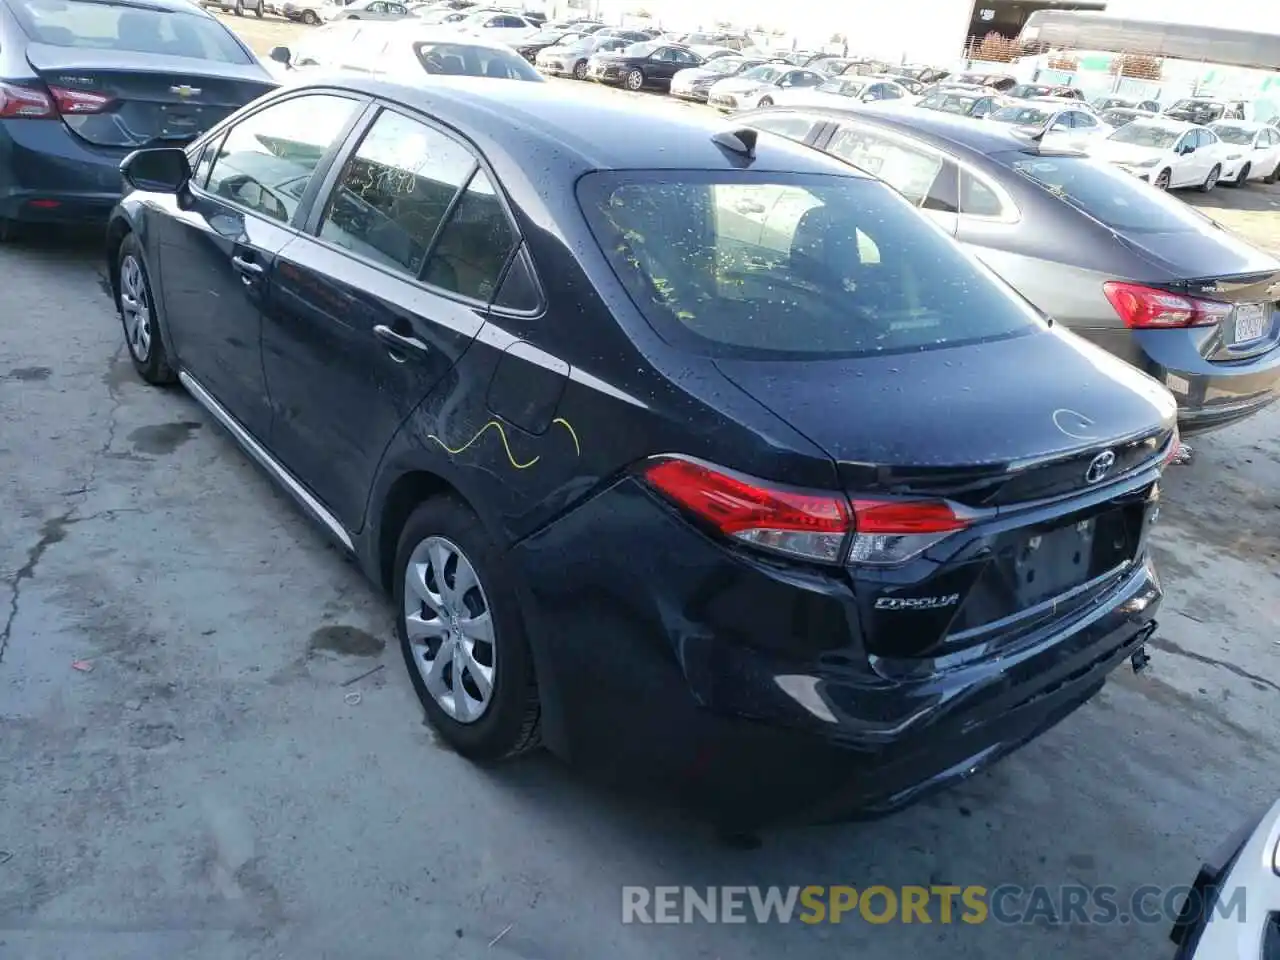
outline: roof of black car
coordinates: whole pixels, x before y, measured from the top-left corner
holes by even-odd
[[[592,169],[724,169],[743,165],[711,140],[714,134],[735,129],[733,122],[699,110],[675,108],[669,103],[621,97],[588,87],[580,90],[568,85],[440,75],[412,86],[350,74],[331,74],[290,88],[338,87],[404,104],[460,131],[474,140],[495,143],[536,179],[539,169],[573,177]],[[749,169],[849,176],[849,166],[779,136],[761,134]]]
[[[1027,138],[1009,129],[1003,124],[989,123],[940,111],[914,107],[862,105],[849,108],[834,106],[812,107],[807,105],[801,108],[804,113],[837,118],[864,119],[869,122],[891,126],[902,131],[916,133],[939,142],[944,142],[989,155],[1000,152],[1025,149],[1030,145]]]

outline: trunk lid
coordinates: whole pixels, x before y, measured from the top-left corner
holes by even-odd
[[[811,439],[835,460],[839,477],[855,506],[885,499],[946,499],[966,520],[893,565],[867,565],[855,554],[846,568],[854,587],[864,647],[888,668],[955,654],[990,656],[1081,612],[1121,582],[1142,556],[1157,495],[1149,472],[1171,443],[1177,411],[1172,397],[1158,384],[1107,353],[1056,327],[1047,331],[971,346],[817,362],[715,361],[728,378]],[[1110,452],[1109,467],[1098,477],[1091,472]]]
[[[1138,462],[1153,455],[1168,440],[1175,423],[1175,402],[1161,386],[1116,358],[1057,326],[1050,330],[972,346],[830,360],[788,361],[716,360],[722,374],[812,440],[835,460],[842,482],[851,493],[896,493],[946,497],[973,507],[998,507],[1065,494],[1086,487],[1085,470],[1095,454],[1111,448],[1118,456],[1113,475],[1129,460]]]
[[[27,47],[27,61],[49,87],[110,101],[92,112],[76,113],[63,109],[63,122],[80,138],[96,146],[136,149],[143,146],[180,143],[194,138],[242,106],[277,86],[259,64],[236,64],[118,50],[75,48],[33,43]]]
[[[1280,261],[1214,224],[1212,228],[1194,231],[1146,232],[1127,231],[1117,235],[1120,241],[1158,269],[1176,279],[1158,285],[1177,293],[1234,304],[1235,308],[1219,326],[1219,336],[1204,338],[1203,348],[1206,358],[1215,361],[1237,361],[1265,354],[1280,345],[1280,325],[1276,321],[1277,305],[1280,300]]]

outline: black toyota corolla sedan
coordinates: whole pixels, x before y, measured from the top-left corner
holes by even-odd
[[[1150,634],[1161,591],[1146,547],[1162,466],[1176,443],[1173,400],[1156,382],[1037,315],[884,184],[792,141],[702,116],[526,84],[443,77],[428,90],[348,77],[296,86],[257,101],[187,148],[138,151],[123,166],[133,188],[109,223],[108,267],[134,366],[149,384],[180,382],[393,598],[407,671],[432,723],[459,753],[482,760],[509,756],[542,744],[581,765],[648,775],[739,807],[745,785],[820,813],[887,810],[964,776],[1041,732],[1089,698]]]
[[[104,0],[0,0],[0,241],[19,223],[104,221],[121,194],[119,163],[132,149],[157,143],[186,143],[224,117],[278,84],[244,44],[212,15],[186,0],[130,0],[126,4]]]

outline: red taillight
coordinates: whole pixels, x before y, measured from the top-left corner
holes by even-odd
[[[0,118],[33,119],[56,119],[60,116],[100,113],[114,101],[112,97],[97,93],[54,87],[45,90],[11,84],[0,83]]]
[[[1173,462],[1177,457],[1181,449],[1180,435],[1178,429],[1175,427],[1169,444],[1164,454],[1162,462],[1162,466],[1167,466]]]
[[[841,494],[799,492],[688,460],[661,459],[644,470],[645,479],[660,494],[725,535],[763,549],[817,562],[891,565],[913,558],[935,543],[968,526],[968,522],[943,501],[847,499]]]
[[[839,563],[851,527],[848,503],[842,495],[804,493],[778,488],[753,479],[732,475],[688,460],[664,459],[648,467],[643,474],[650,485],[668,499],[715,528],[722,534],[767,550],[825,563]]]
[[[0,82],[0,118],[29,119],[48,119],[57,117],[57,112],[50,96],[45,91]]]
[[[1105,296],[1127,326],[1136,329],[1151,329],[1215,325],[1231,314],[1231,304],[1184,296],[1136,284],[1114,281],[1103,284]]]
[[[112,97],[94,92],[75,90],[51,86],[50,91],[57,109],[62,115],[92,114],[101,112],[113,101]]]

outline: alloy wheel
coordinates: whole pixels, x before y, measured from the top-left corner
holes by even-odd
[[[1217,183],[1220,175],[1220,169],[1215,166],[1209,173],[1203,186],[1203,192],[1209,192],[1213,190]]]
[[[758,106],[763,108],[773,106],[775,102],[769,97],[767,96],[760,99]]]
[[[638,91],[642,88],[644,80],[643,75],[640,70],[633,70],[626,76],[626,85],[629,90]]]
[[[404,622],[415,665],[428,692],[447,716],[464,725],[476,722],[484,715],[492,700],[496,668],[494,626],[487,597],[473,565],[457,545],[441,536],[426,537],[413,551],[405,570],[404,597]]]
[[[587,65],[585,61],[580,61],[575,64],[572,72],[575,79],[580,80],[585,80],[587,75]]]
[[[131,355],[140,363],[145,364],[150,357],[152,333],[151,319],[152,313],[141,264],[134,255],[128,255],[122,260],[120,280],[120,305],[123,316],[127,342]]]
[[[1163,170],[1157,177],[1154,183],[1155,187],[1160,190],[1165,191],[1169,190],[1171,176],[1169,170]]]

